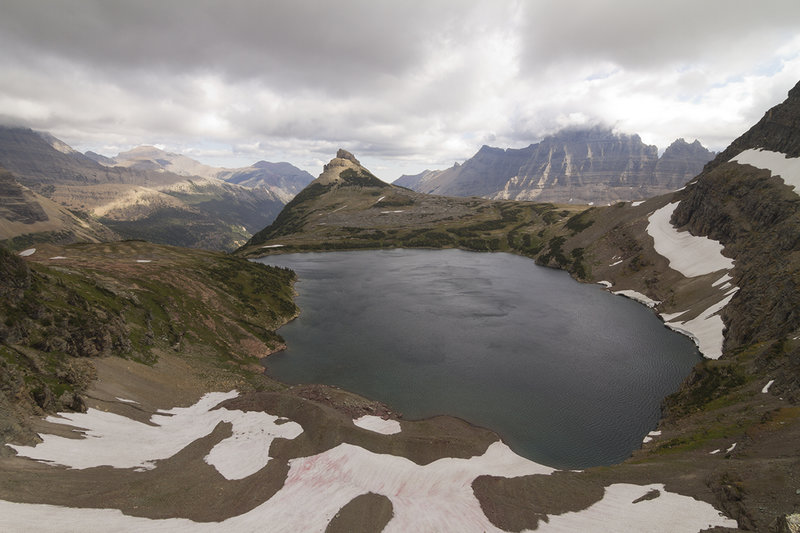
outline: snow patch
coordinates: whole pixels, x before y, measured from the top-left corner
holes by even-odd
[[[726,453],[729,453],[733,451],[737,444],[735,441],[727,450],[726,448]]]
[[[224,420],[233,423],[233,432],[232,436],[221,441],[211,449],[208,455],[204,458],[205,462],[215,467],[228,480],[243,479],[261,470],[270,461],[269,450],[273,439],[278,438],[294,439],[303,432],[302,427],[294,422],[287,422],[276,424],[278,417],[261,412],[228,411],[232,414]]]
[[[136,262],[139,263],[151,263],[152,261],[153,260],[141,259],[137,259]]]
[[[762,169],[769,170],[773,176],[780,176],[786,184],[793,188],[794,192],[797,193],[800,186],[800,158],[790,158],[786,155],[782,153],[760,149],[747,149],[729,161],[741,164],[747,164]]]
[[[378,416],[370,415],[365,415],[353,421],[355,425],[364,429],[383,434],[388,435],[399,433],[401,429],[400,423],[396,420],[384,419]]]
[[[678,317],[685,314],[688,311],[677,311],[679,312],[671,313],[661,313],[660,315],[662,319],[666,322],[669,322]]]
[[[604,280],[602,280],[597,282],[597,284],[599,284],[607,288],[611,288],[613,286],[612,282]]]
[[[737,528],[737,521],[722,516],[711,505],[693,498],[665,491],[663,484],[653,484],[644,486],[620,483],[606,487],[603,499],[582,511],[565,513],[560,515],[548,516],[548,522],[540,521],[537,533],[577,531],[588,532],[613,531],[618,533],[651,531],[694,532],[715,527]],[[658,491],[658,497],[651,499],[640,499],[652,491]]]
[[[384,530],[388,533],[410,531],[500,531],[487,520],[472,490],[471,483],[479,475],[515,475],[550,474],[551,470],[516,456],[503,443],[497,442],[489,447],[484,455],[466,459],[444,458],[422,467],[402,457],[373,453],[351,444],[342,444],[319,455],[291,460],[286,483],[273,497],[247,513],[218,522],[196,522],[181,518],[155,519],[127,516],[114,509],[75,509],[50,505],[0,502],[0,527],[10,530],[85,531],[211,532],[234,531],[249,532],[262,531],[265,524],[280,525],[279,531],[323,531],[340,508],[357,496],[369,492],[386,495],[392,502],[394,514]],[[671,532],[692,532],[713,527],[736,527],[736,521],[723,516],[710,504],[664,490],[663,484],[640,485],[614,484],[605,489],[603,498],[585,510],[549,516],[540,522],[538,531],[634,532],[662,530],[666,523]],[[654,491],[658,492],[657,498],[641,499]]]
[[[18,255],[22,257],[27,257],[32,255],[36,252],[36,248],[32,248],[19,252],[19,254]]]
[[[52,260],[60,260],[67,259],[67,257],[63,256],[56,256],[49,258]]]
[[[612,267],[620,264],[624,261],[620,259],[620,260],[617,261],[609,265],[609,267]]]
[[[622,290],[613,292],[613,294],[623,296],[629,298],[645,305],[650,308],[652,308],[661,303],[660,301],[653,300],[645,295],[633,290]]]
[[[635,202],[631,202],[631,206],[634,207],[636,207],[644,203],[644,201],[633,201]]]
[[[652,441],[654,436],[655,437],[662,435],[660,430],[650,431],[645,438],[644,436],[643,443],[647,443]]]
[[[256,472],[265,466],[269,458],[267,454],[272,439],[279,437],[292,439],[302,433],[302,426],[293,422],[276,425],[277,417],[263,413],[244,412],[213,408],[223,401],[238,396],[236,390],[226,393],[210,393],[205,395],[193,406],[160,411],[149,419],[153,426],[123,416],[91,408],[85,413],[61,413],[57,416],[50,416],[45,419],[52,423],[75,426],[85,438],[77,439],[45,434],[41,436],[42,442],[34,446],[7,445],[17,451],[18,455],[44,462],[80,469],[107,465],[117,468],[153,469],[157,460],[171,457],[192,442],[211,433],[221,421],[232,424],[232,436],[220,441],[205,459],[228,479],[239,479]]]
[[[708,453],[711,455],[715,455],[721,452],[721,449],[716,449]]]
[[[678,232],[670,222],[671,217],[680,202],[673,202],[655,211],[649,218],[649,222],[646,231],[653,238],[655,250],[669,261],[669,266],[687,277],[694,277],[715,272],[719,270],[733,268],[734,264],[733,260],[722,255],[723,246],[717,241],[704,237],[697,237],[687,231]]]
[[[768,381],[766,385],[762,388],[761,392],[765,394],[768,393],[768,392],[770,388],[773,384],[775,380],[773,379],[769,381]]]
[[[718,312],[727,305],[738,290],[738,288],[732,288],[721,301],[711,306],[693,319],[681,322],[677,321],[672,323],[672,319],[685,313],[683,312],[661,315],[664,320],[666,326],[693,339],[703,356],[710,359],[717,359],[721,356],[724,338],[724,324]]]
[[[260,247],[263,249],[278,248],[286,246],[282,244],[274,244],[272,245],[267,245]]]
[[[402,213],[406,211],[404,210],[393,210],[391,211],[381,211],[381,214],[385,214]]]
[[[727,282],[731,281],[733,279],[731,275],[727,273],[726,274],[716,281],[716,282],[712,283],[712,287],[717,287],[723,284],[729,285]]]
[[[116,400],[124,403],[137,404],[139,404],[139,402],[132,400],[119,397],[115,397]]]
[[[342,444],[318,455],[290,460],[289,474],[282,488],[271,498],[247,513],[218,522],[200,523],[184,519],[155,520],[126,516],[117,510],[97,509],[73,509],[48,505],[20,504],[0,501],[0,529],[9,530],[31,529],[40,524],[39,530],[53,531],[53,525],[64,524],[66,531],[85,531],[214,532],[233,531],[250,532],[263,531],[265,524],[280,525],[276,531],[324,531],[330,521],[343,506],[359,495],[370,492],[387,496],[393,503],[393,517],[384,531],[389,532],[419,531],[498,531],[485,516],[472,489],[472,483],[479,475],[510,476],[549,474],[554,470],[515,455],[503,442],[497,441],[489,447],[483,455],[466,459],[444,458],[422,466],[402,457],[374,453],[350,444]]]

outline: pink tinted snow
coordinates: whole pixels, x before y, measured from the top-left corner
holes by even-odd
[[[341,508],[357,496],[370,492],[386,496],[393,504],[393,517],[384,531],[500,531],[487,520],[472,490],[472,481],[481,474],[508,477],[551,473],[555,470],[516,455],[499,440],[488,447],[483,455],[466,458],[444,458],[422,466],[400,456],[375,453],[346,442],[317,455],[290,460],[286,484],[271,498],[247,513],[218,522],[197,522],[177,518],[157,520],[127,516],[114,509],[75,509],[50,505],[23,504],[0,501],[0,530],[197,532],[262,531],[267,523],[272,531],[323,531]],[[45,442],[35,447],[14,447],[28,456],[63,464],[133,464],[152,468],[146,458],[165,454],[207,434],[219,421],[230,421],[234,436],[221,441],[214,449],[220,456],[211,461],[228,479],[237,479],[252,471],[254,448],[239,446],[248,440],[267,449],[265,442],[274,437],[276,417],[263,413],[212,409],[222,400],[236,396],[236,392],[207,394],[194,406],[163,411],[151,420],[159,425],[149,434],[145,424],[97,410],[64,416],[63,421],[87,428],[85,439],[59,439],[44,435]],[[667,523],[672,531],[692,531],[715,526],[735,527],[735,521],[722,517],[711,505],[665,491],[662,485],[642,486],[619,484],[607,488],[604,498],[584,511],[548,517],[549,522],[540,523],[541,531],[661,531]],[[137,439],[149,453],[131,452],[131,431],[137,432]],[[291,434],[302,430],[291,421],[277,426]],[[653,489],[661,492],[658,498],[632,503]],[[113,461],[91,457],[104,447]],[[268,457],[255,460],[262,468]]]

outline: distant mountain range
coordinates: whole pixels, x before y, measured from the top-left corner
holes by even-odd
[[[523,149],[503,149],[484,146],[469,160],[445,170],[425,171],[419,174],[402,176],[393,183],[420,192],[449,196],[478,196],[495,199],[530,200],[559,203],[594,204],[639,200],[676,190],[701,171],[703,166],[715,156],[697,141],[689,143],[682,139],[675,140],[659,158],[657,146],[644,144],[639,136],[615,132],[608,128],[595,127],[588,129],[565,129]]]
[[[250,167],[229,169],[208,166],[183,155],[165,152],[154,147],[143,146],[110,158],[91,152],[81,154],[50,134],[27,129],[0,127],[0,167],[8,171],[2,178],[5,190],[14,190],[16,201],[14,213],[7,209],[3,212],[8,218],[0,221],[0,240],[16,238],[25,242],[47,241],[70,242],[77,240],[107,240],[117,234],[117,238],[137,238],[159,243],[230,251],[244,243],[253,233],[271,222],[286,202],[313,179],[311,175],[287,163],[259,162]],[[47,220],[25,223],[21,212],[36,213]],[[76,226],[75,218],[84,222]]]
[[[289,201],[303,188],[314,179],[312,175],[286,162],[275,163],[264,161],[259,161],[250,166],[232,169],[209,166],[181,154],[170,153],[152,146],[140,146],[129,151],[121,153],[112,159],[92,152],[84,154],[104,166],[116,166],[145,171],[168,172],[187,177],[196,176],[204,178],[215,179],[242,186],[250,189],[263,188],[268,190],[285,203]]]

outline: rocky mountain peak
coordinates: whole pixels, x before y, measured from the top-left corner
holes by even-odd
[[[324,185],[338,184],[343,185],[370,186],[383,186],[388,185],[376,177],[364,167],[360,163],[353,154],[340,148],[337,152],[336,157],[324,166],[323,172],[314,182]]]
[[[348,160],[356,164],[356,165],[360,165],[360,163],[353,154],[345,150],[340,148],[337,152],[336,157],[337,158]]]
[[[589,127],[570,127],[546,136],[539,142],[523,148],[495,148],[484,145],[474,156],[463,163],[442,171],[434,171],[411,177],[405,177],[401,184],[419,192],[451,196],[482,196],[487,198],[572,203],[607,203],[642,199],[678,189],[702,170],[704,164],[715,155],[696,141],[690,144],[683,139],[674,142],[659,159],[657,146],[644,143],[639,135],[619,132],[606,125],[596,125]]]
[[[79,153],[71,147],[62,141],[51,134],[46,132],[35,132],[43,139],[53,148],[61,153],[69,155]]]
[[[689,144],[685,139],[679,138],[671,143],[664,151],[660,160],[668,160],[672,158],[684,158],[707,162],[715,155],[696,140]]]
[[[730,146],[721,152],[717,156],[703,171],[709,171],[718,166],[727,162],[747,149],[764,149],[782,153],[789,157],[800,157],[800,136],[796,133],[800,128],[800,82],[788,92],[788,99],[768,110],[757,124],[732,142]]]

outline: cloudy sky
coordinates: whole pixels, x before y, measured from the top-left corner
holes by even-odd
[[[49,131],[80,151],[91,150],[111,156],[141,144],[151,144],[216,165],[245,166],[259,160],[288,161],[316,175],[340,146],[352,151],[368,168],[387,181],[428,168],[445,168],[474,154],[482,146],[523,147],[565,126],[603,123],[626,133],[634,133],[663,150],[674,138],[696,139],[718,151],[758,120],[768,108],[782,101],[800,78],[800,2],[794,0],[759,1],[541,0],[278,0],[1,0],[0,11],[0,122]]]

